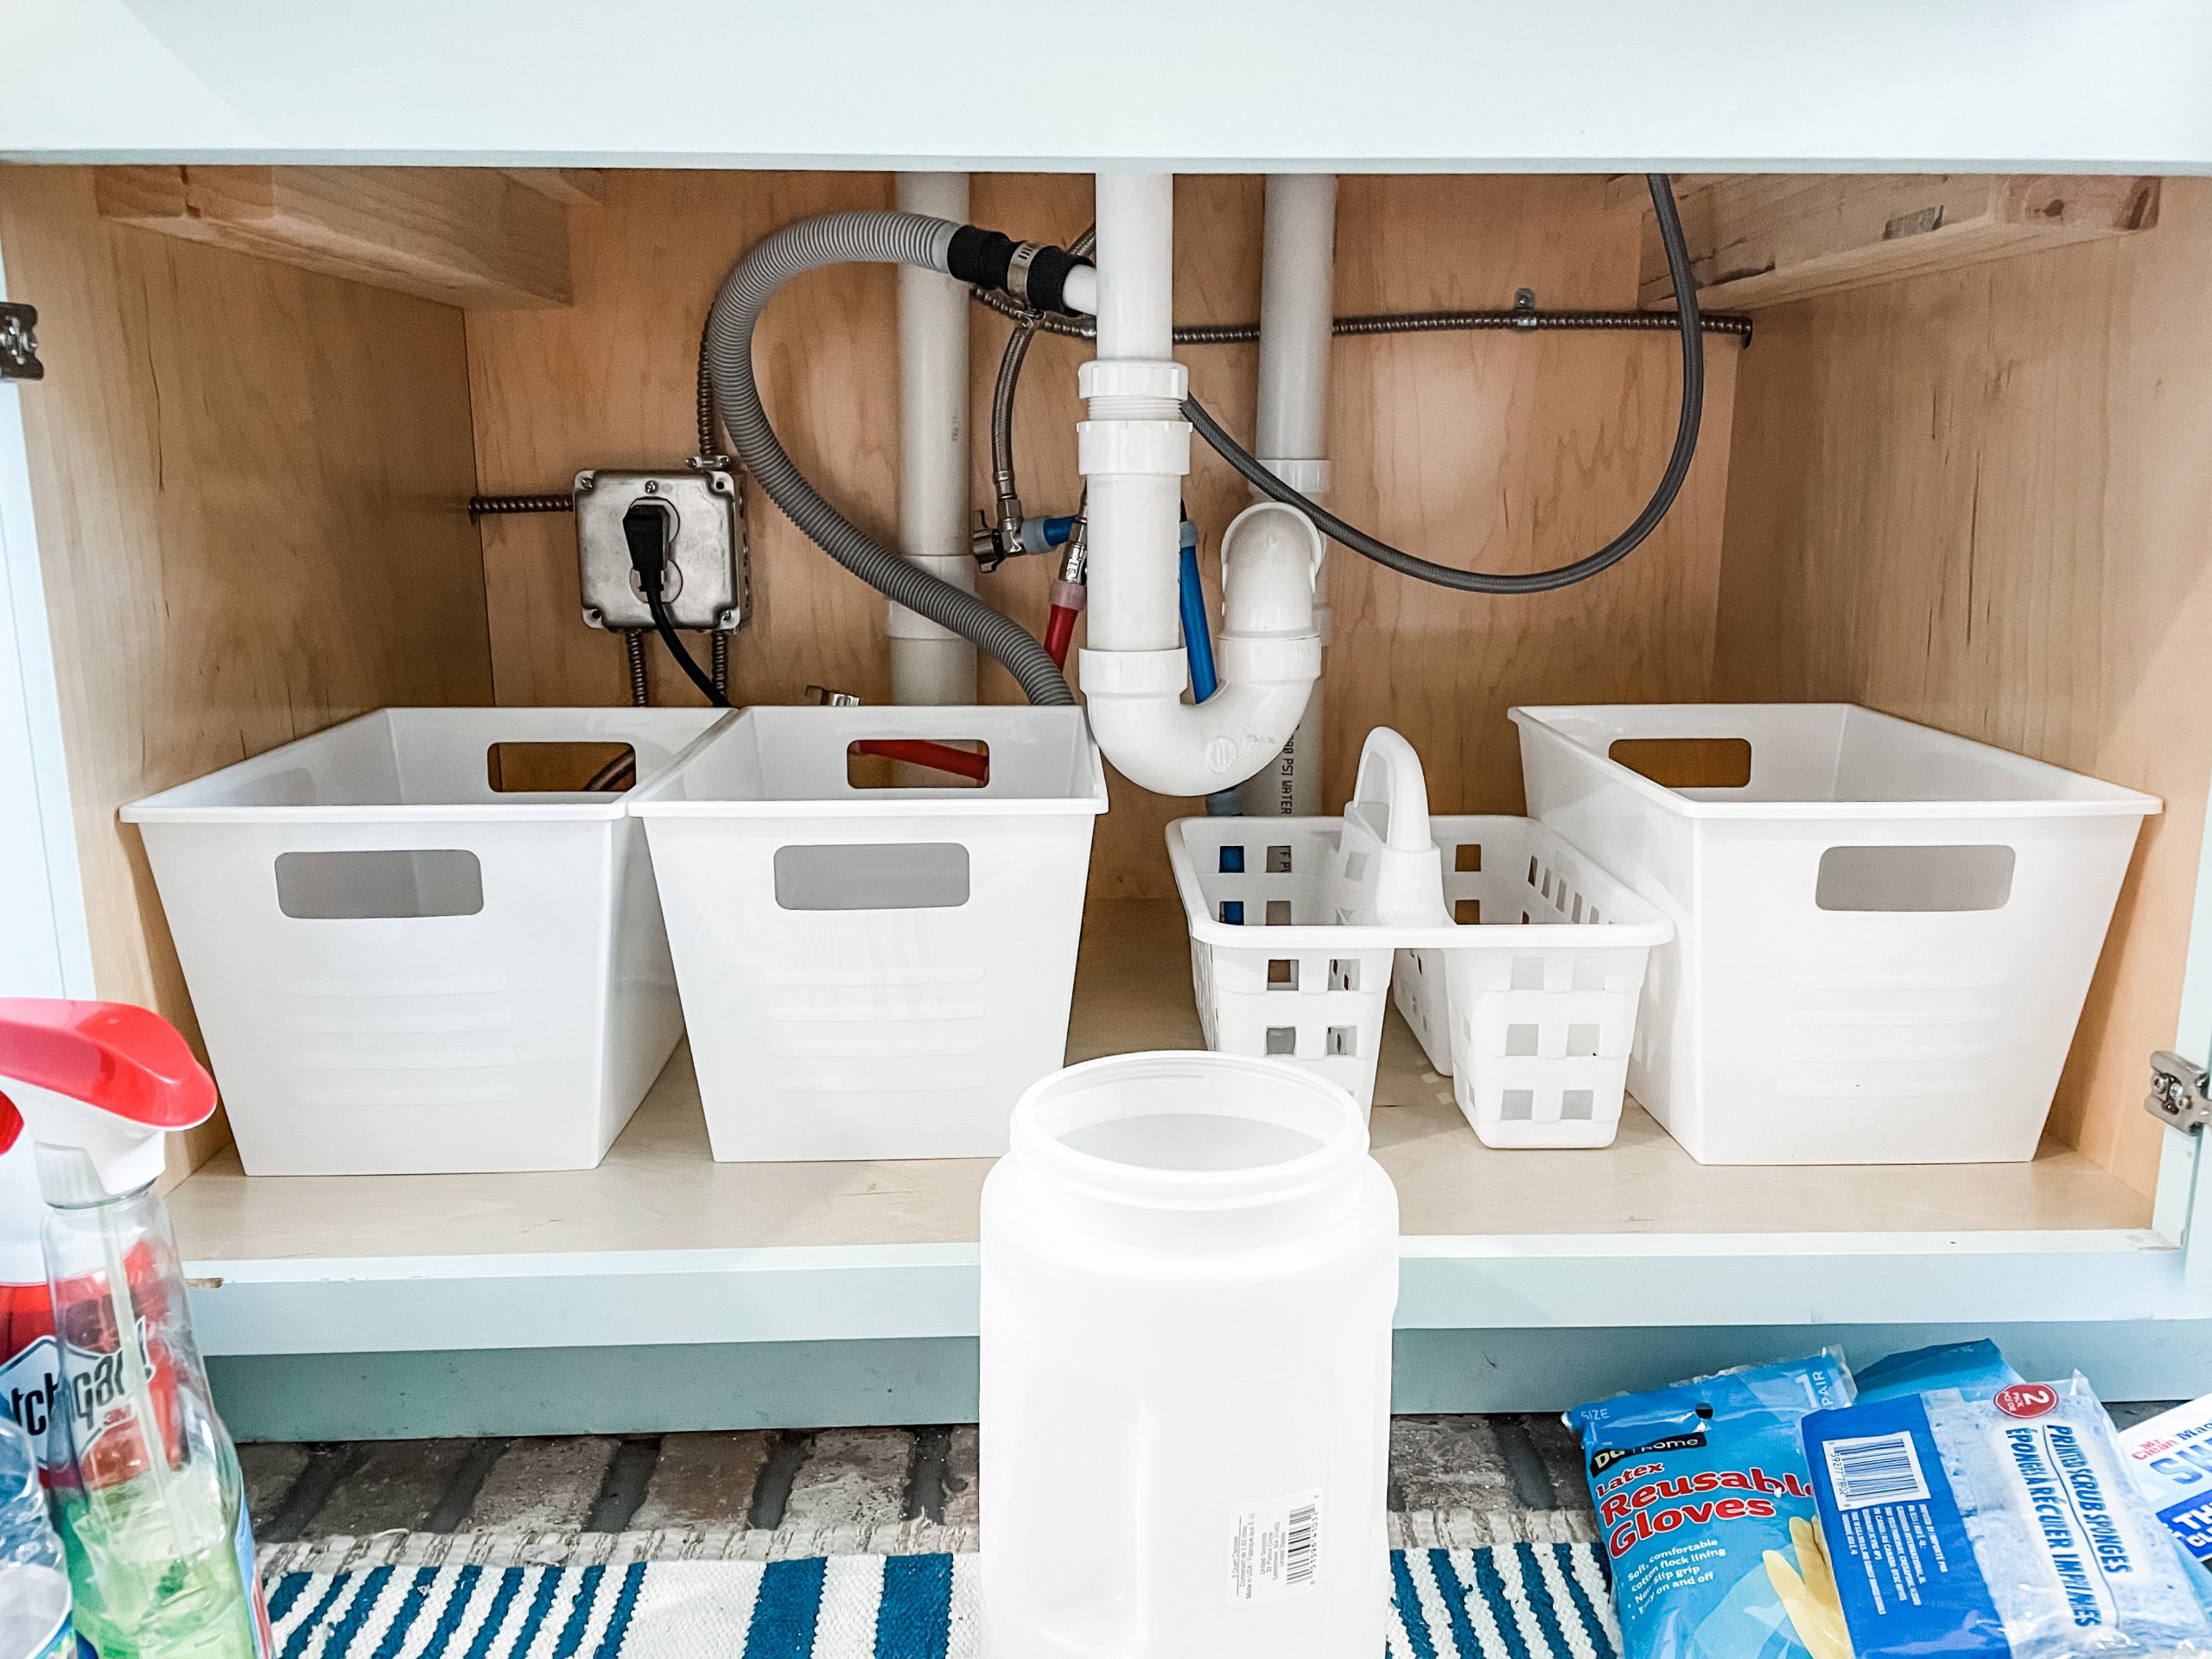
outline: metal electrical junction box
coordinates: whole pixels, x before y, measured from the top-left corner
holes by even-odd
[[[738,628],[749,606],[749,566],[735,473],[720,467],[701,467],[694,470],[658,473],[599,469],[580,472],[575,480],[575,514],[584,620],[591,626],[609,629],[652,629],[654,622],[632,563],[622,521],[630,506],[643,499],[662,502],[674,518],[664,594],[672,623],[680,628],[703,631]]]

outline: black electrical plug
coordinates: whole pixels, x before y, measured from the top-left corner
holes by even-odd
[[[639,578],[643,595],[651,607],[662,600],[668,550],[673,529],[672,514],[665,504],[647,498],[634,502],[624,514],[622,524],[632,568]]]
[[[670,544],[675,528],[675,515],[666,503],[647,498],[637,500],[625,512],[622,525],[632,563],[657,632],[683,672],[715,707],[728,708],[728,702],[685,650],[670,618],[664,593]]]

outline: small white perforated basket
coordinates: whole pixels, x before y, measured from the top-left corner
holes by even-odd
[[[1170,861],[1189,924],[1195,1001],[1208,1046],[1217,1052],[1292,1058],[1328,1077],[1370,1109],[1393,957],[1411,938],[1444,925],[1441,887],[1418,758],[1398,734],[1378,728],[1363,749],[1354,798],[1342,817],[1185,819],[1167,827]]]
[[[1185,819],[1168,826],[1170,857],[1189,920],[1193,993],[1208,1048],[1220,1052],[1294,1058],[1345,1088],[1365,1109],[1370,1106],[1392,959],[1405,930],[1338,925],[1328,921],[1327,887],[1338,852],[1342,820],[1332,817],[1255,819],[1227,817]]]
[[[1440,817],[1429,821],[1455,925],[1439,944],[1419,941],[1399,954],[1393,978],[1395,1001],[1437,1071],[1452,1076],[1460,1110],[1485,1144],[1503,1147],[1596,1147],[1611,1144],[1618,1128],[1649,951],[1672,937],[1671,925],[1653,907],[1540,823],[1512,817]]]

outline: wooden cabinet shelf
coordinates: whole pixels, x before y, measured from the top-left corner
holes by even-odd
[[[1914,174],[1814,176],[1773,175],[1687,177],[1676,182],[1676,194],[1701,303],[1714,309],[1751,310],[2080,242],[2152,230],[2158,225],[2162,182],[2149,177]],[[1647,213],[1638,301],[1646,307],[1672,306],[1673,289],[1655,219]],[[1619,185],[1640,199],[1644,187],[1637,179]]]
[[[450,1365],[458,1354],[558,1346],[653,1353],[671,1344],[967,1343],[976,1333],[977,1207],[986,1160],[745,1165],[712,1162],[688,1058],[682,1051],[598,1170],[556,1173],[347,1178],[246,1178],[227,1150],[183,1182],[170,1200],[192,1275],[203,1346],[257,1376],[281,1357],[357,1355],[378,1373],[397,1355]],[[1529,1333],[1676,1325],[1978,1325],[2000,1318],[2099,1322],[2163,1316],[2183,1306],[2180,1252],[2152,1228],[2149,1201],[2078,1153],[2052,1141],[2031,1163],[1923,1167],[1709,1168],[1695,1164],[1632,1103],[1616,1146],[1600,1152],[1503,1152],[1481,1147],[1394,1012],[1382,1058],[1371,1135],[1402,1205],[1402,1330],[1504,1344]],[[1095,913],[1086,929],[1068,1058],[1198,1043],[1179,912],[1155,903]],[[1545,1382],[1522,1366],[1434,1383],[1461,1402],[1541,1401]],[[390,1424],[352,1398],[321,1425],[362,1432]],[[315,1426],[292,1404],[285,1432]]]

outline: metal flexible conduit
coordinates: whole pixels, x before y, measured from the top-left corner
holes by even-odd
[[[718,454],[711,364],[709,353],[709,335],[703,325],[698,349],[696,390],[697,454],[704,461]]]
[[[1580,331],[1675,332],[1677,325],[1673,313],[1625,310],[1522,310],[1501,309],[1358,315],[1337,317],[1332,332],[1341,337],[1469,331]],[[1096,334],[1093,324],[1027,310],[1001,292],[971,289],[972,299],[1017,325],[1001,359],[993,406],[992,442],[994,482],[1003,498],[1011,486],[1012,401],[1030,346],[1038,332],[1090,340]],[[547,494],[472,496],[467,505],[472,518],[497,513],[567,512],[573,509],[570,496]],[[1173,333],[1178,345],[1224,345],[1257,342],[1259,324],[1254,323],[1179,326]],[[698,365],[698,454],[710,457],[718,453],[706,338],[702,333]],[[1751,345],[1754,320],[1745,313],[1701,314],[1699,325],[1704,333]],[[1087,253],[1093,236],[1087,231],[1069,251]]]
[[[880,211],[834,213],[786,226],[754,245],[728,276],[709,315],[708,344],[712,392],[740,461],[795,525],[841,563],[884,594],[986,650],[1007,667],[1034,704],[1072,705],[1074,696],[1043,645],[1011,619],[868,537],[819,495],[783,448],[762,405],[751,359],[753,333],[761,312],[784,282],[804,271],[854,261],[899,263],[949,274],[947,254],[957,225],[925,216]]]
[[[714,466],[723,460],[718,445],[711,367],[708,353],[708,330],[702,323],[699,346],[696,377],[697,459],[702,465]],[[717,628],[710,632],[709,678],[718,694],[727,701],[728,693],[731,641],[729,631]],[[740,492],[738,511],[741,535],[743,520],[743,473],[734,474]]]
[[[569,512],[574,510],[573,494],[545,493],[540,493],[471,496],[467,502],[467,512],[472,521],[490,515],[531,513]]]
[[[1341,336],[1475,331],[1610,331],[1676,333],[1678,327],[1675,313],[1630,310],[1550,310],[1497,309],[1356,315],[1334,318],[1332,334]],[[1089,340],[1096,338],[1095,323],[1028,311],[1002,293],[972,288],[971,297],[989,310],[1037,332]],[[1257,321],[1245,323],[1179,325],[1172,333],[1178,346],[1255,343],[1260,337]],[[1700,314],[1700,327],[1706,334],[1734,338],[1747,346],[1753,337],[1753,319],[1745,313]]]

